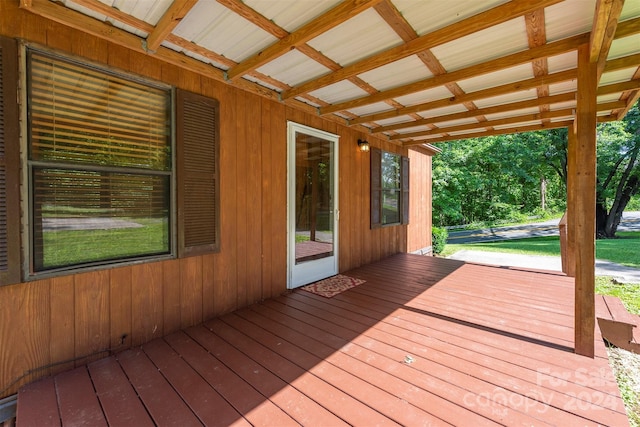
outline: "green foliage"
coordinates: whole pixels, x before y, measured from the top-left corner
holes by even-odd
[[[502,135],[449,142],[438,145],[443,152],[433,158],[433,224],[440,226],[476,223],[498,224],[506,221],[515,222],[520,218],[532,216],[543,217],[549,212],[564,212],[566,203],[567,128],[510,135]],[[627,200],[634,209],[640,209],[640,112],[636,104],[622,121],[598,124],[598,194],[608,210],[626,206]]]
[[[438,254],[442,253],[446,245],[448,237],[448,232],[446,228],[432,227],[432,246],[434,254]]]

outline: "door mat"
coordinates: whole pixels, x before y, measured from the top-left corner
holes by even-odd
[[[365,280],[355,278],[343,275],[336,275],[305,286],[301,287],[302,290],[328,298],[330,298],[365,282]]]

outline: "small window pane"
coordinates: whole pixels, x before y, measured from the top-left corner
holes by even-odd
[[[387,189],[400,189],[400,160],[401,156],[399,155],[387,152],[382,152],[382,188]]]
[[[34,270],[39,271],[89,264],[109,260],[120,260],[147,255],[166,254],[170,252],[169,224],[169,175],[161,176],[46,168],[33,168],[33,190]]]
[[[382,193],[383,197],[382,210],[383,210],[382,217],[382,224],[392,224],[400,222],[399,197],[400,193],[396,190],[383,190]]]

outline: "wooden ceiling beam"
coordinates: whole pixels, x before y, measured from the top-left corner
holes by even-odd
[[[574,108],[568,108],[559,110],[502,118],[479,123],[470,123],[466,124],[415,132],[399,134],[389,138],[391,140],[397,140],[448,133],[464,131],[472,131],[478,129],[483,129],[490,127],[502,126],[554,118],[569,117],[573,115]]]
[[[476,138],[499,135],[521,133],[539,130],[545,130],[559,128],[564,128],[573,125],[573,120],[565,120],[567,121],[553,122],[535,125],[522,126],[506,129],[500,129],[483,132],[479,132],[460,135],[451,135],[435,138],[430,138],[422,140],[418,140],[406,141],[402,143],[402,147],[410,147],[414,145],[427,144],[433,144],[450,141],[461,140],[472,138]]]
[[[527,33],[528,44],[530,48],[541,46],[547,43],[545,23],[546,19],[544,9],[539,9],[524,16]],[[535,59],[531,62],[534,77],[537,77],[548,74],[548,61],[547,57]],[[543,85],[536,89],[539,98],[547,97],[549,94],[549,85]],[[539,108],[541,112],[550,111],[550,105],[540,104]]]
[[[597,84],[603,72],[610,47],[614,39],[620,15],[624,4],[624,0],[597,0],[594,20],[591,31],[589,58],[589,63],[597,63]]]
[[[417,113],[431,109],[445,107],[460,104],[464,102],[477,100],[536,88],[541,85],[549,84],[553,84],[575,79],[577,75],[576,69],[571,69],[539,77],[536,77],[474,92],[466,93],[465,95],[442,99],[406,107],[399,109],[361,117],[348,123],[355,125],[356,124],[365,123],[406,115],[412,113]]]
[[[294,97],[302,93],[310,92],[348,78],[396,61],[434,47],[474,33],[523,15],[530,12],[559,2],[561,0],[542,0],[538,1],[514,0],[445,27],[380,53],[376,54],[329,74],[299,85],[282,94],[283,99]]]
[[[422,91],[455,82],[487,74],[518,65],[530,62],[539,58],[561,54],[574,50],[579,46],[587,42],[589,37],[587,33],[550,43],[496,59],[473,65],[466,68],[440,75],[385,91],[379,92],[375,94],[349,101],[331,105],[320,110],[320,115],[330,114],[334,112],[362,106]]]
[[[146,48],[148,51],[155,52],[161,44],[167,37],[178,25],[181,21],[195,5],[199,0],[174,0],[158,22],[153,31],[147,36],[146,43]]]
[[[556,118],[573,116],[575,112],[575,108],[564,109],[548,111],[532,114],[527,114],[497,119],[485,122],[471,123],[460,125],[395,135],[389,138],[391,140],[399,140],[424,136],[443,134],[449,134],[453,132],[468,131],[472,131],[476,129],[483,129],[487,127],[494,127],[522,123],[540,120],[544,121]],[[608,111],[622,108],[627,104],[623,101],[613,101],[597,105],[597,111]]]
[[[410,127],[439,123],[470,118],[480,115],[498,114],[516,110],[537,107],[541,105],[551,105],[556,103],[572,101],[576,99],[576,92],[569,92],[561,94],[500,105],[480,109],[425,118],[413,121],[404,122],[386,126],[382,126],[373,130],[372,133],[376,133],[392,131]]]
[[[406,42],[413,40],[419,37],[413,28],[390,0],[386,0],[373,7],[390,27]],[[431,50],[427,49],[418,53],[416,55],[434,75],[440,75],[448,73],[445,68]],[[454,96],[459,96],[465,93],[463,89],[456,83],[452,82],[444,85]],[[477,110],[477,106],[472,102],[468,102],[463,105],[469,110]],[[479,115],[477,117],[479,121],[487,121],[483,116]]]
[[[383,0],[347,0],[293,32],[261,51],[228,70],[226,74],[229,80],[236,80],[251,71],[283,55],[292,49],[339,25],[344,22]]]
[[[260,14],[239,0],[215,0],[219,3],[235,13],[241,16],[250,22],[259,27],[268,33],[280,39],[281,39],[289,35],[289,32],[277,25],[276,23]]]

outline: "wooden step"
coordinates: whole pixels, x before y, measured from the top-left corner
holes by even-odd
[[[611,344],[617,347],[640,354],[640,331],[638,327],[640,324],[640,316],[630,314],[620,299],[612,296],[597,296],[596,305],[596,314],[598,322],[603,338]]]

